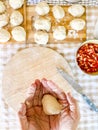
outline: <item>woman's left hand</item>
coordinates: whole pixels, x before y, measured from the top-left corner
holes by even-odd
[[[25,103],[22,104],[21,108],[18,113],[21,125],[22,130],[50,130],[49,121],[49,116],[44,113],[42,107],[42,102],[41,102],[43,94],[43,88],[42,83],[38,80],[37,79],[33,85],[32,83],[32,86],[28,89],[30,89],[29,93],[29,97],[26,99]]]

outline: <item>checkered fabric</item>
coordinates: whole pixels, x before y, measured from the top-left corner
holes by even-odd
[[[0,44],[0,130],[20,130],[20,126],[19,121],[17,115],[13,109],[9,106],[7,104],[5,100],[4,96],[2,92],[2,79],[4,67],[13,55],[19,50],[28,47],[38,46],[39,45],[29,44],[9,44],[3,45],[5,44]],[[75,53],[78,47],[81,43],[76,44],[74,43],[59,44],[61,43],[57,44],[48,44],[44,47],[48,47],[51,48],[59,53],[67,60],[69,64],[72,69],[72,71],[76,80],[81,86],[82,87],[85,94],[89,96],[89,97],[96,105],[98,108],[98,76],[93,76],[87,75],[80,71],[75,62]],[[73,92],[73,93],[75,97],[78,101],[79,102],[80,114],[81,116],[79,125],[77,129],[78,130],[98,130],[98,113],[94,112],[89,109],[89,107],[82,98],[77,92]],[[82,2],[80,3],[87,5],[94,5],[96,6],[87,6],[86,15],[87,13],[87,39],[93,39],[93,32],[95,23],[98,16],[98,7],[95,5],[98,4],[98,2],[94,0],[82,0]],[[36,3],[36,1],[34,0],[28,0],[28,4],[32,3]],[[56,0],[54,1],[49,0],[48,2],[51,3],[55,4]],[[62,4],[62,0],[61,0],[58,2]]]
[[[98,5],[98,0],[79,0],[79,2],[77,2],[78,4],[87,5],[85,6],[92,5],[90,6],[94,5],[92,6]],[[67,0],[43,0],[46,1],[50,4],[64,4],[62,5],[67,4],[71,4],[68,2],[65,1]],[[42,0],[27,0],[27,4],[35,4],[39,2],[40,1],[44,1]],[[75,2],[75,4],[76,4],[76,3]]]

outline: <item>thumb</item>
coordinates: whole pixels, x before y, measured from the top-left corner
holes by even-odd
[[[21,130],[28,130],[28,123],[26,115],[26,105],[23,103],[22,103],[20,108],[18,112],[18,115],[21,127]]]

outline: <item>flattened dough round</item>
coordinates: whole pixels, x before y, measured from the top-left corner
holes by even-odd
[[[49,31],[51,27],[51,23],[49,19],[43,18],[39,18],[35,20],[34,25],[35,29],[38,30],[44,30],[48,32]]]
[[[65,16],[65,12],[63,8],[61,6],[57,5],[56,5],[54,6],[53,6],[52,10],[53,14],[56,19],[61,19]]]
[[[70,6],[68,9],[68,11],[72,16],[76,17],[80,17],[84,14],[85,10],[85,9],[82,5],[78,4],[77,4]]]
[[[7,25],[9,21],[9,17],[7,13],[3,13],[5,14],[1,14],[0,17],[0,27],[3,27]]]
[[[11,37],[10,33],[6,30],[4,29],[0,29],[0,42],[5,42],[9,41]]]
[[[24,3],[24,0],[9,0],[9,2],[10,6],[14,9],[18,9],[21,8]]]
[[[43,31],[37,31],[36,33],[35,31],[34,37],[34,41],[38,44],[47,44],[47,43],[49,39],[49,34],[47,32]]]
[[[37,13],[37,14],[41,15],[45,15],[48,14],[48,13],[50,9],[49,5],[44,1],[43,1],[41,2],[40,2],[36,5],[35,10]]]
[[[23,15],[18,11],[13,11],[10,17],[10,22],[12,26],[16,26],[20,25],[23,21]]]
[[[71,28],[78,31],[82,30],[85,26],[85,21],[82,19],[73,19],[70,23]]]
[[[53,35],[54,39],[59,40],[64,40],[66,37],[66,30],[64,26],[57,26],[53,31]]]
[[[13,28],[11,32],[14,40],[19,41],[25,41],[26,39],[26,32],[24,28],[20,26],[17,26]]]

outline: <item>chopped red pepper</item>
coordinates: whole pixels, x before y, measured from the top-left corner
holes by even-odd
[[[85,44],[79,48],[78,52],[77,53],[77,60],[78,64],[82,70],[88,73],[90,73],[97,72],[98,70],[98,44],[90,43],[86,43],[88,44]]]

